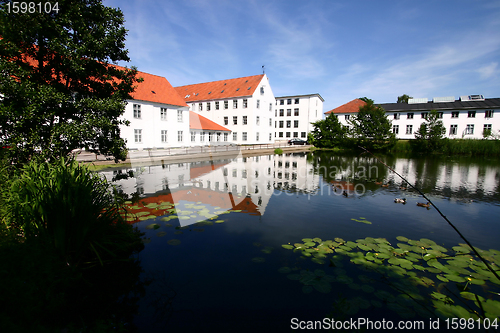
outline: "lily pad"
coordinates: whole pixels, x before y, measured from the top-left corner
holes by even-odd
[[[265,262],[265,258],[259,257],[254,257],[253,259],[252,257],[252,262],[257,263],[261,263]]]
[[[285,267],[287,266],[283,267],[282,267],[278,269],[278,272],[285,274],[287,274],[291,272],[292,271],[290,267]]]
[[[156,234],[158,237],[162,237],[166,235],[168,233],[161,231]]]
[[[160,225],[156,223],[152,223],[145,227],[147,229],[159,229],[160,227]]]
[[[175,246],[181,244],[181,241],[177,239],[170,239],[167,243],[170,245]]]

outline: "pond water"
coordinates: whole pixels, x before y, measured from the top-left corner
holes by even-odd
[[[372,156],[366,155],[345,156],[326,152],[316,152],[234,158],[199,162],[151,165],[102,172],[126,194],[139,196],[139,202],[129,203],[129,220],[145,233],[145,249],[138,255],[144,269],[143,278],[150,281],[145,297],[141,298],[135,322],[140,332],[216,332],[287,332],[295,328],[320,324],[307,321],[322,321],[323,325],[331,324],[331,320],[372,320],[372,326],[364,326],[371,332],[385,320],[397,325],[401,321],[421,322],[427,332],[440,315],[439,330],[446,331],[446,316],[467,317],[474,312],[484,312],[491,321],[500,314],[499,282],[470,250],[457,233],[438,213],[436,206],[473,245],[481,249],[491,267],[498,270],[500,254],[500,164],[498,160],[471,158],[437,158],[379,157],[382,161],[423,191],[436,207],[419,207],[417,203],[428,203],[418,192]],[[485,306],[483,310],[474,304],[476,294]],[[393,202],[395,198],[406,199],[406,204]]]

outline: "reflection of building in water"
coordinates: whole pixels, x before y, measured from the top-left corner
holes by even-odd
[[[275,189],[292,191],[313,192],[319,188],[319,176],[313,172],[312,166],[307,163],[306,154],[287,154],[285,155],[274,155],[243,157],[223,160],[168,164],[134,168],[134,178],[117,180],[116,183],[120,190],[129,195],[136,193],[147,196],[171,193],[175,201],[184,200],[200,202],[224,209],[240,209],[253,213],[257,212],[262,215]],[[102,172],[110,181],[120,173],[126,172],[121,170]]]
[[[476,193],[481,192],[485,195],[490,195],[496,193],[499,186],[500,170],[494,167],[468,163],[462,164],[455,162],[440,163],[437,165],[433,163],[422,163],[421,160],[397,158],[393,167],[395,171],[405,178],[412,184],[424,184],[425,187],[430,187],[437,191],[448,191],[455,193],[466,191],[470,193]],[[400,183],[401,181],[398,176],[392,173],[388,176],[396,183]]]

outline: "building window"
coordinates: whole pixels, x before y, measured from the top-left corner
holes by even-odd
[[[199,111],[202,111],[203,109],[203,103],[200,102],[199,105]]]
[[[258,116],[256,116],[256,125],[260,125],[260,117]]]
[[[414,115],[414,113],[407,113],[407,119],[413,119]]]
[[[280,105],[284,105],[284,100],[280,100]]]
[[[243,99],[243,108],[247,108],[247,104],[248,105],[247,99]]]
[[[438,112],[438,118],[441,119],[443,118],[443,112]]]
[[[394,113],[394,119],[396,120],[400,119],[400,114],[398,113]]]
[[[273,134],[269,133],[269,141],[273,140],[272,139],[272,135]]]
[[[219,110],[219,101],[216,101],[215,104],[215,110]]]
[[[298,132],[293,132],[293,136],[294,138],[298,138]]]
[[[224,101],[224,109],[228,109],[228,101]]]
[[[288,105],[292,104],[292,100],[291,99],[287,99],[287,103]]]
[[[492,131],[492,124],[484,124],[483,129],[483,134],[484,136],[488,136],[491,135]]]
[[[160,111],[161,120],[166,121],[167,119],[167,109],[165,108],[161,108]]]
[[[272,127],[272,120],[270,117],[269,122],[269,126]]]
[[[286,126],[287,128],[291,128],[291,121],[289,120],[290,121],[286,121]]]
[[[282,138],[283,136],[283,132],[279,132],[279,137]]]
[[[178,131],[178,142],[182,142],[183,140],[183,131]]]
[[[167,143],[167,130],[161,130],[161,142],[163,143]]]
[[[299,98],[296,98],[295,100],[295,104],[299,104]]]
[[[256,141],[259,141],[259,132],[256,132]]]
[[[260,94],[263,95],[264,93],[264,87],[261,87],[260,90]]]
[[[243,125],[247,125],[247,116],[243,116]]]
[[[247,132],[242,132],[242,141],[247,141]]]
[[[492,110],[486,110],[485,113],[485,118],[492,118],[493,116],[494,111]]]
[[[393,125],[393,132],[394,134],[398,134],[399,132],[399,125]]]
[[[211,142],[213,141],[213,132],[208,132],[208,141]]]
[[[226,131],[224,134],[224,142],[227,142],[228,140],[228,134]]]
[[[422,120],[423,119],[427,119],[428,113],[429,112],[422,112],[421,115]]]
[[[406,128],[406,134],[412,134],[412,127],[414,126],[410,125],[407,125]]]
[[[237,125],[237,116],[233,116],[233,125]]]
[[[200,135],[200,142],[204,142],[205,140],[205,132],[201,132]]]
[[[452,125],[450,125],[450,130],[449,134],[452,135],[456,135],[458,131],[458,125],[454,124]]]
[[[233,141],[237,141],[237,132],[233,132]]]
[[[291,109],[287,109],[287,116],[291,116]]]
[[[177,118],[178,122],[183,122],[183,111],[181,110],[177,110]]]
[[[256,101],[256,108],[259,109],[260,107],[260,101],[258,98]]]
[[[217,142],[220,142],[221,140],[221,133],[219,132],[216,133],[216,138]]]
[[[141,105],[137,104],[133,104],[133,117],[139,119],[141,118]]]
[[[284,109],[280,109],[279,114],[280,117],[284,116]]]
[[[212,103],[208,102],[206,104],[207,111],[210,111],[211,109],[211,104]]]
[[[191,131],[191,141],[194,142],[195,142],[196,134],[195,132]]]
[[[232,177],[236,178],[237,176],[237,169],[233,169],[232,172]],[[235,192],[234,188],[233,189]]]
[[[142,143],[142,129],[134,129],[134,133],[135,143]]]
[[[475,118],[476,111],[468,111],[468,118]]]
[[[472,124],[467,124],[466,130],[465,133],[466,135],[470,134],[470,135],[474,134],[474,125]]]
[[[291,133],[290,132],[286,132],[286,138],[290,138],[291,137]]]
[[[238,106],[238,100],[233,100],[233,109],[236,109]]]
[[[279,121],[279,128],[283,128],[284,122],[285,121]]]
[[[306,132],[301,132],[301,138],[306,138]]]
[[[269,106],[269,111],[272,111],[272,103],[270,103]]]
[[[350,115],[345,115],[345,119],[346,121],[350,119]]]
[[[224,118],[224,125],[228,125],[228,118],[226,115]]]
[[[298,120],[294,120],[294,128],[298,128],[299,126],[299,121]]]
[[[451,114],[451,118],[459,118],[459,112],[457,111],[453,111]]]
[[[294,110],[294,116],[299,116],[299,110],[300,109],[296,108]]]

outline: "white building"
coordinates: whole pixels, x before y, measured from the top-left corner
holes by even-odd
[[[127,101],[124,113],[121,118],[130,121],[130,126],[120,126],[121,135],[127,142],[127,149],[157,149],[203,145],[213,142],[227,142],[229,137],[229,130],[201,116],[191,113],[188,106],[171,85],[166,78],[142,72],[138,72],[138,76],[143,78],[143,82],[139,83],[132,95],[133,99]]]
[[[323,115],[323,105],[324,99],[318,94],[311,94],[307,95],[301,95],[276,97],[275,109],[274,134],[275,140],[288,140],[291,138],[299,138],[307,140],[307,134],[313,130],[311,123],[322,119]]]
[[[192,111],[228,129],[232,132],[228,139],[229,143],[244,144],[274,143],[273,107],[275,99],[266,74],[259,75],[190,85],[175,87],[175,89]]]
[[[424,121],[431,110],[437,110],[446,130],[446,137],[451,138],[463,138],[478,139],[483,138],[483,133],[487,130],[496,135],[500,135],[500,98],[483,98],[482,95],[473,95],[469,96],[461,96],[458,101],[453,97],[434,98],[431,102],[426,99],[411,99],[406,103],[395,103],[377,104],[377,106],[381,106],[385,111],[392,124],[393,131],[398,139],[414,139],[416,132]],[[348,125],[348,120],[353,114],[358,113],[359,107],[366,104],[363,100],[356,99],[352,101],[325,113],[328,115],[332,113],[335,114],[343,125]]]

